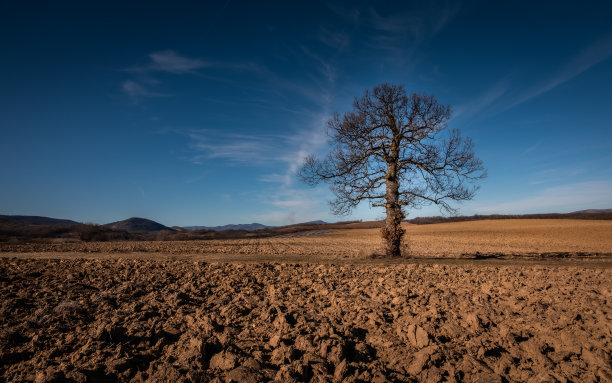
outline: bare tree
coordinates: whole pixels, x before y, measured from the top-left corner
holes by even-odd
[[[430,204],[440,205],[441,210],[451,213],[457,211],[448,202],[468,200],[473,197],[477,188],[472,182],[486,176],[481,160],[474,156],[472,142],[469,138],[463,139],[457,129],[446,132],[447,122],[451,114],[450,106],[439,104],[433,95],[417,94],[407,95],[404,87],[383,83],[354,101],[353,110],[342,115],[336,114],[328,123],[328,132],[332,147],[330,152],[322,161],[311,155],[306,158],[299,174],[303,181],[310,185],[315,185],[321,182],[329,183],[336,198],[330,204],[335,214],[347,214],[362,201],[367,200],[371,206],[386,207],[386,219],[381,233],[386,242],[385,254],[390,257],[401,256],[402,238],[405,232],[400,223],[405,218],[403,208],[416,208]]]

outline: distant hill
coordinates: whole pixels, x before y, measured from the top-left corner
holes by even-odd
[[[574,219],[597,220],[612,220],[612,209],[590,209],[568,213],[551,213],[531,214],[509,215],[496,214],[488,215],[458,216],[442,217],[443,216],[423,217],[418,217],[406,220],[407,222],[418,225],[425,224],[430,224],[452,222],[457,222],[483,220],[516,219]]]
[[[220,226],[208,227],[210,226],[191,226],[183,227],[184,229],[189,231],[200,230],[226,231],[229,230],[239,230],[252,231],[273,228],[273,226],[269,226],[258,223],[253,223],[249,224],[231,224]]]
[[[586,209],[588,210],[584,210],[576,211],[569,214],[595,214],[608,213],[612,213],[612,209]]]
[[[310,221],[298,224],[296,225],[324,225],[329,223],[321,220],[316,220],[314,221]]]
[[[70,220],[38,216],[9,215],[0,215],[0,221],[36,225],[66,225],[70,226],[79,224],[78,222]]]
[[[130,233],[147,232],[153,232],[165,230],[171,231],[175,231],[175,230],[154,221],[148,219],[133,217],[128,219],[121,221],[110,223],[103,225],[104,227],[109,228],[113,230],[126,231]]]
[[[189,231],[202,230],[224,231],[231,230],[237,230],[252,231],[268,229],[272,229],[279,228],[279,226],[271,226],[265,225],[258,223],[252,223],[250,224],[231,224],[220,226],[189,226],[182,228]],[[330,223],[320,220],[311,221],[290,225],[288,227],[300,226],[309,225],[326,225]]]

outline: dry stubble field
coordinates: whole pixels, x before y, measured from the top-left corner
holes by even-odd
[[[484,256],[553,256],[608,254],[612,253],[612,221],[564,220],[488,220],[480,221],[423,225],[406,225],[409,244],[406,254],[411,257],[470,258],[477,254]],[[316,230],[269,238],[259,238],[228,240],[182,241],[97,242],[12,244],[0,242],[0,252],[47,256],[52,253],[70,253],[82,256],[90,253],[115,254],[129,254],[152,253],[163,256],[178,254],[204,260],[241,260],[245,259],[260,260],[264,259],[277,260],[313,261],[345,259],[361,260],[374,253],[380,253],[382,244],[379,229],[364,229],[355,228],[339,230]]]
[[[612,382],[611,260],[612,246],[612,224],[607,221],[532,220],[470,222],[407,227],[411,243],[409,255],[421,258],[389,261],[369,258],[380,246],[377,229],[358,229],[308,233],[293,237],[199,242],[134,242],[34,245],[1,245],[0,278],[0,380],[13,381],[349,381],[471,381]]]

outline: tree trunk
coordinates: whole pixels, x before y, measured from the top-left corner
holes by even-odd
[[[385,255],[388,257],[401,257],[401,242],[405,231],[401,226],[401,223],[404,217],[401,206],[399,203],[399,184],[396,178],[393,169],[390,169],[386,183],[386,218],[384,227],[382,229],[382,236],[386,239]]]

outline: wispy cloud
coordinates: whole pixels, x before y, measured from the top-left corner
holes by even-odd
[[[276,211],[257,215],[253,220],[260,222],[268,222],[279,225],[291,225],[297,223],[296,213],[293,211],[289,212],[279,211]]]
[[[249,98],[240,98],[239,101],[207,98],[207,101],[229,104],[242,105],[253,103],[264,104],[277,110],[308,114],[307,108],[300,106],[303,110],[288,106],[287,100],[304,98],[318,108],[328,104],[330,99],[330,88],[335,80],[336,70],[332,60],[315,53],[304,45],[296,47],[292,47],[291,53],[295,56],[296,62],[301,64],[304,69],[304,76],[288,78],[277,71],[273,70],[262,64],[252,61],[236,61],[210,60],[191,58],[179,54],[171,50],[157,52],[149,54],[150,61],[147,65],[127,67],[124,71],[135,75],[135,79],[129,80],[132,93],[141,93],[141,98],[148,94],[152,97],[166,96],[164,94],[150,91],[145,84],[149,81],[160,82],[153,77],[165,73],[176,75],[193,75],[203,80],[223,83],[230,87],[249,93]]]
[[[478,114],[492,105],[508,92],[508,80],[503,79],[485,91],[475,98],[455,108],[453,115],[453,118],[468,118]]]
[[[407,65],[414,65],[415,57],[419,47],[431,40],[452,20],[459,10],[458,3],[443,3],[434,1],[424,6],[420,3],[414,3],[409,10],[394,11],[383,13],[374,7],[349,6],[332,3],[327,4],[328,8],[338,16],[346,23],[352,25],[353,29],[365,29],[368,37],[364,42],[364,46],[373,52],[384,52],[384,57],[376,56],[378,61],[391,62],[401,66],[406,69]],[[346,40],[342,34],[338,36],[328,33],[321,33],[321,40],[328,45],[334,45],[338,46]]]
[[[518,98],[503,109],[507,110],[526,102],[559,86],[581,74],[597,64],[608,59],[612,56],[612,34],[589,45],[565,65],[551,78],[528,89],[517,97]]]
[[[347,5],[331,2],[326,3],[327,8],[337,15],[344,19],[353,24],[359,24],[362,16],[362,12],[360,8],[355,6],[345,6]]]
[[[302,190],[281,188],[266,195],[261,195],[258,199],[265,205],[271,206],[268,212],[258,215],[255,219],[266,222],[276,222],[280,224],[291,224],[319,219],[329,216],[329,212],[326,205],[320,203],[326,199],[322,189],[308,190]]]
[[[278,168],[285,168],[284,172],[264,175],[259,179],[264,182],[278,182],[286,186],[290,185],[299,167],[306,156],[319,150],[326,143],[326,122],[329,116],[322,113],[305,129],[296,130],[293,134],[285,135],[255,135],[228,133],[205,129],[193,130],[186,133],[187,137],[191,140],[190,146],[197,154],[191,158],[194,164],[202,164],[208,159],[221,159],[230,164],[244,166],[266,166]]]
[[[239,88],[246,86],[232,76],[237,72],[248,72],[263,77],[266,72],[265,68],[254,62],[230,62],[206,60],[198,58],[191,58],[180,54],[172,50],[165,50],[148,54],[149,62],[144,65],[127,67],[123,71],[133,75],[132,79],[124,81],[121,85],[122,91],[136,101],[141,98],[162,97],[167,97],[172,95],[151,90],[151,86],[157,86],[161,82],[157,79],[161,74],[182,75],[192,75],[203,79],[225,83]],[[204,71],[211,68],[222,69],[222,73],[209,74]]]
[[[204,67],[206,63],[199,59],[194,59],[183,56],[171,50],[149,53],[150,62],[146,65],[127,68],[125,71],[135,74],[135,78],[121,82],[121,90],[132,99],[133,103],[137,103],[144,98],[151,98],[168,97],[172,95],[165,93],[152,90],[150,87],[159,85],[160,81],[153,77],[155,72],[163,72],[175,74],[194,74],[197,69]]]
[[[333,31],[329,29],[321,26],[318,33],[318,37],[321,42],[328,46],[336,49],[340,52],[349,46],[351,42],[351,38],[349,34],[345,32],[341,31]]]
[[[208,159],[222,159],[231,164],[238,164],[244,166],[259,166],[279,160],[279,151],[284,150],[286,139],[281,136],[257,135],[250,135],[218,132],[213,130],[203,130],[192,130],[187,135],[191,141],[190,146],[197,154],[192,158],[192,162],[196,164],[202,164]]]
[[[304,54],[311,59],[315,64],[315,66],[319,72],[324,78],[328,84],[334,84],[336,77],[336,69],[329,59],[327,60],[312,51],[306,47],[302,45],[302,50]]]
[[[241,63],[226,65],[221,63],[197,59],[182,60],[183,56],[166,52],[162,55],[150,55],[151,63],[131,71],[137,75],[145,74],[151,76],[159,72],[174,74],[194,74],[201,78],[205,77],[209,68],[228,70],[248,70],[255,75],[249,77],[247,82],[235,80],[237,84],[230,84],[248,94],[246,98],[211,100],[219,103],[261,104],[277,112],[283,111],[293,116],[281,134],[251,134],[245,129],[232,130],[221,129],[211,126],[206,129],[164,129],[161,134],[180,134],[188,139],[190,153],[188,160],[197,165],[213,164],[248,169],[256,174],[261,183],[260,189],[266,191],[256,195],[257,202],[268,211],[257,219],[267,222],[293,223],[297,220],[319,218],[328,211],[323,198],[313,198],[320,191],[308,189],[298,184],[296,174],[306,156],[319,151],[326,142],[326,125],[334,95],[337,70],[335,59],[337,55],[349,42],[349,36],[342,33],[334,34],[321,28],[321,39],[327,38],[331,49],[318,51],[305,43],[289,47],[287,51],[299,68],[303,68],[303,75],[287,77],[283,71],[276,71],[265,66],[251,66]]]
[[[371,7],[362,19],[364,24],[377,32],[371,36],[371,45],[380,49],[393,50],[402,49],[412,55],[422,44],[436,36],[444,27],[456,14],[459,10],[459,6],[453,6],[437,4],[426,8],[414,9],[406,12],[382,15]]]
[[[433,13],[435,16],[433,20],[432,25],[430,31],[431,36],[435,36],[456,16],[460,9],[460,6],[457,4],[442,6],[438,6],[433,3],[430,3],[430,13]]]
[[[149,90],[145,85],[144,85],[135,81],[127,80],[122,83],[121,86],[122,91],[131,98],[134,102],[138,102],[139,98],[145,98],[168,97],[172,95]]]
[[[377,12],[374,8],[370,8],[367,14],[370,17],[364,18],[365,22],[371,27],[379,31],[395,35],[402,35],[411,34],[415,36],[415,37],[419,35],[424,31],[421,25],[421,22],[416,15],[408,13],[387,15],[383,16]]]
[[[523,154],[527,154],[533,152],[541,146],[543,142],[543,140],[540,140],[534,144],[531,145],[524,149]]]
[[[455,108],[452,118],[467,118],[479,115],[480,118],[503,112],[515,107],[541,95],[569,81],[601,62],[606,60],[612,56],[612,36],[607,37],[591,44],[569,61],[551,77],[527,89],[513,93],[511,75],[507,75],[471,100]]]
[[[303,162],[304,158],[310,154],[318,152],[326,143],[327,139],[326,128],[326,124],[330,116],[328,111],[322,111],[316,118],[311,121],[311,125],[308,128],[298,131],[293,135],[289,139],[291,150],[284,152],[281,158],[287,165],[285,176],[284,184],[288,186],[296,173]]]
[[[186,57],[172,50],[164,50],[166,51],[153,52],[148,55],[150,62],[143,66],[135,66],[127,68],[126,71],[139,73],[148,72],[166,72],[174,74],[193,74],[198,69],[213,65],[212,63],[199,59]]]
[[[251,61],[244,61],[236,62],[187,57],[173,50],[165,50],[148,54],[149,60],[147,64],[140,66],[133,66],[123,69],[127,72],[138,73],[147,73],[164,72],[172,74],[181,75],[185,74],[200,75],[201,69],[212,68],[221,68],[231,70],[241,70],[253,72],[261,72],[262,68],[261,65]]]
[[[534,178],[528,183],[531,185],[536,185],[548,183],[562,182],[563,180],[574,179],[579,176],[585,174],[585,168],[578,166],[558,166],[556,167],[544,168],[544,169],[537,171],[530,177]]]
[[[325,145],[327,139],[326,130],[326,123],[329,116],[327,112],[321,112],[317,118],[313,119],[310,126],[296,132],[286,140],[287,146],[280,154],[279,159],[284,165],[285,172],[264,175],[260,181],[273,183],[272,192],[260,195],[259,200],[262,204],[271,206],[271,211],[267,214],[269,219],[275,218],[277,222],[281,222],[287,224],[296,223],[296,219],[302,222],[321,218],[329,215],[329,210],[327,205],[320,202],[327,199],[326,188],[306,189],[298,187],[295,183],[297,179],[296,174],[304,159],[308,155],[320,151]]]
[[[326,199],[320,189],[306,189],[298,184],[297,172],[307,155],[318,152],[326,144],[326,123],[329,115],[321,111],[317,118],[313,118],[309,124],[286,135],[256,135],[225,133],[212,130],[192,130],[185,134],[191,140],[190,147],[196,153],[191,158],[191,163],[203,165],[212,160],[222,160],[228,166],[249,167],[262,174],[258,177],[264,191],[256,195],[259,204],[269,207],[268,212],[255,218],[259,221],[288,224],[306,220],[317,219],[328,214],[327,206],[322,202]]]
[[[197,69],[207,66],[207,63],[199,59],[194,59],[179,55],[179,54],[171,50],[166,50],[166,51],[151,53],[149,56],[152,62],[151,68],[155,70],[164,71],[176,74],[191,73]]]
[[[612,204],[612,181],[604,180],[593,181],[574,183],[558,186],[543,189],[535,192],[530,196],[512,201],[500,203],[480,204],[469,204],[478,214],[506,213],[516,214],[526,213],[567,212],[571,210],[577,210],[591,208],[609,208]]]

